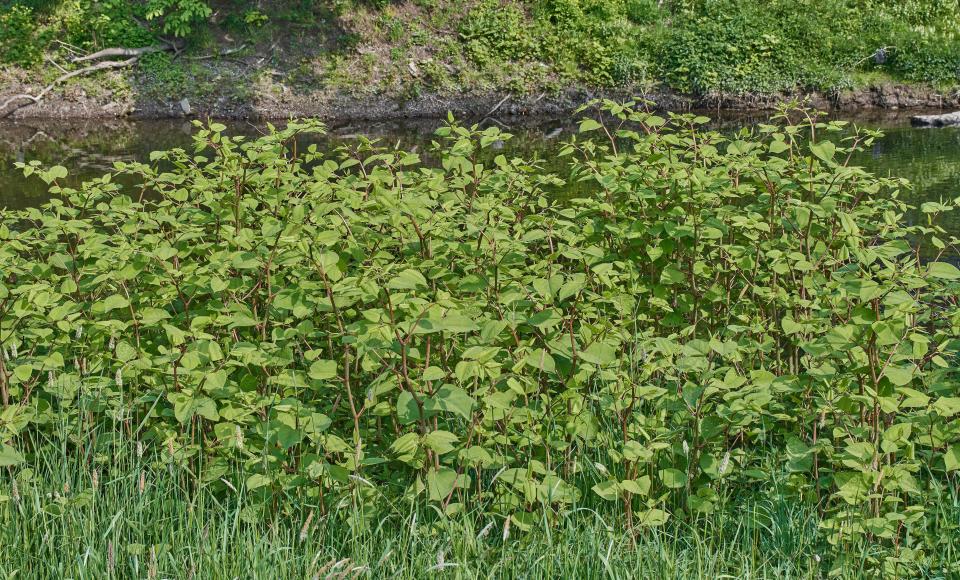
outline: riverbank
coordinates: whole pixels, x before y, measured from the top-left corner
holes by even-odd
[[[320,0],[302,4],[265,0],[254,8],[222,0],[196,0],[200,10],[185,33],[170,32],[171,13],[151,21],[143,3],[68,3],[57,0],[45,8],[17,4],[19,9],[0,13],[0,116],[47,118],[159,118],[208,117],[257,120],[309,116],[337,122],[438,117],[450,111],[462,117],[564,115],[595,96],[620,99],[641,94],[666,110],[764,110],[792,98],[809,97],[818,108],[845,111],[881,108],[941,109],[960,106],[960,42],[946,23],[957,21],[954,9],[924,0],[908,7],[872,7],[818,0],[808,3],[717,0],[609,0],[469,0],[463,3],[446,0]],[[39,103],[9,97],[44,93]],[[92,58],[104,49],[113,50],[116,60]],[[95,62],[109,68],[81,72]],[[141,51],[132,58],[120,48]]]
[[[650,100],[656,109],[676,111],[699,110],[754,111],[771,110],[784,101],[807,98],[815,108],[839,112],[954,109],[960,107],[960,91],[939,91],[923,85],[881,83],[829,94],[821,92],[787,92],[771,94],[722,94],[696,95],[684,94],[666,87],[606,89],[574,88],[536,94],[519,94],[504,90],[483,92],[429,92],[417,95],[361,94],[330,89],[307,91],[252,91],[242,99],[232,91],[211,92],[202,96],[171,94],[166,97],[142,94],[133,89],[119,91],[111,89],[111,82],[92,88],[89,82],[68,85],[38,103],[21,108],[10,115],[10,119],[97,119],[120,118],[145,119],[209,118],[260,120],[314,117],[337,123],[443,117],[449,112],[463,118],[540,117],[564,115],[595,98],[623,99],[636,97]],[[0,89],[0,100],[36,89],[29,83],[15,82]]]

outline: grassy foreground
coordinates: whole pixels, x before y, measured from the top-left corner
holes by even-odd
[[[477,512],[450,519],[439,517],[436,510],[423,504],[400,504],[374,526],[357,528],[350,519],[355,506],[344,500],[328,516],[319,516],[314,499],[293,495],[274,498],[282,509],[271,516],[241,490],[225,495],[196,486],[192,474],[151,453],[140,456],[131,442],[118,450],[109,469],[90,469],[90,456],[49,450],[16,476],[0,478],[0,573],[6,578],[448,578],[769,578],[876,577],[876,552],[867,543],[840,561],[831,561],[817,531],[820,519],[815,508],[789,499],[774,481],[762,492],[708,516],[630,536],[621,525],[622,514],[595,500],[573,507],[556,525],[537,525],[525,532],[505,527],[505,519]],[[960,523],[960,497],[940,497],[936,525],[946,530]],[[960,556],[960,537],[952,534],[939,557],[945,568],[926,570],[926,578],[951,578],[949,564]],[[890,568],[886,576],[903,576]]]

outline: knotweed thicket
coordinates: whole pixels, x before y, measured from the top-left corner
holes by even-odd
[[[496,130],[450,124],[436,131],[436,165],[366,140],[328,153],[298,144],[297,135],[323,131],[319,122],[294,122],[255,140],[226,136],[223,124],[198,125],[194,149],[156,152],[148,163],[118,163],[114,172],[75,188],[62,186],[65,168],[22,165],[51,184],[55,198],[39,209],[0,210],[0,461],[11,478],[49,445],[86,453],[106,481],[119,445],[145,445],[168,466],[190,474],[192,485],[226,495],[241,489],[266,512],[284,512],[290,492],[309,499],[318,518],[346,509],[360,530],[414,501],[452,519],[477,510],[503,519],[503,536],[554,524],[578,505],[606,500],[622,508],[621,524],[638,534],[647,528],[732,508],[776,478],[795,501],[819,510],[826,558],[842,562],[851,547],[871,543],[877,570],[909,570],[941,565],[945,530],[930,517],[939,498],[956,492],[960,453],[958,372],[960,271],[954,265],[958,239],[936,224],[958,201],[923,203],[911,225],[901,179],[878,177],[849,164],[852,153],[880,135],[786,107],[772,122],[730,137],[704,128],[704,116],[646,113],[642,104],[603,102],[557,152],[563,169],[552,175],[535,161],[498,154],[490,146],[511,136]]]

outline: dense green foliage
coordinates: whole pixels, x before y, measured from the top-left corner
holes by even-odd
[[[65,2],[57,2],[46,0],[16,0],[0,4],[0,64],[9,63],[27,67],[40,65],[45,51],[60,52],[66,48],[63,43],[75,48],[95,50],[101,48],[114,46],[137,47],[148,45],[156,41],[154,33],[142,27],[137,19],[146,19],[145,8],[137,4],[117,0]]]
[[[542,0],[528,3],[487,0],[478,3],[462,24],[461,34],[467,39],[473,58],[489,58],[542,60],[581,74],[583,79],[599,85],[621,85],[639,81],[661,81],[679,90],[702,94],[717,92],[773,92],[798,89],[834,90],[854,86],[856,74],[878,72],[906,80],[956,84],[960,58],[960,41],[957,37],[957,2],[913,2],[789,0],[746,2],[731,0],[678,0],[658,3],[651,0]],[[521,16],[528,9],[532,18]]]
[[[959,7],[957,1],[913,0],[751,0],[474,0],[465,6],[445,0],[410,0],[400,3],[359,0],[304,0],[292,3],[216,3],[218,20],[211,22],[214,4],[201,0],[92,1],[6,0],[0,14],[0,61],[21,66],[40,66],[44,51],[64,51],[60,39],[85,50],[113,46],[140,46],[175,37],[186,39],[187,48],[202,50],[219,35],[232,35],[251,45],[270,37],[270,49],[292,26],[306,29],[326,55],[293,53],[289,59],[309,69],[321,69],[326,83],[394,90],[450,89],[505,88],[518,92],[560,88],[574,84],[607,87],[645,87],[662,84],[684,92],[706,95],[725,93],[770,93],[799,90],[839,91],[879,79],[930,83],[942,88],[958,85],[960,66]],[[353,53],[357,44],[377,48],[379,59]],[[411,79],[408,68],[411,61],[419,64]]]
[[[557,154],[567,161],[562,175],[547,175],[535,161],[496,155],[494,146],[510,135],[452,124],[437,131],[436,167],[424,165],[415,153],[383,149],[367,141],[331,154],[297,146],[296,135],[322,129],[314,122],[295,123],[252,141],[224,135],[225,126],[212,124],[197,131],[195,151],[157,152],[148,163],[118,163],[116,171],[75,189],[60,186],[65,168],[22,165],[52,185],[58,197],[41,208],[0,211],[0,465],[29,470],[52,449],[81,454],[106,475],[132,444],[216,496],[242,492],[261,514],[285,513],[294,497],[307,499],[321,516],[338,511],[357,532],[417,505],[454,521],[478,513],[517,533],[560,526],[571,514],[607,501],[617,524],[634,534],[737,510],[776,487],[778,497],[820,514],[817,548],[832,568],[856,562],[886,574],[956,566],[956,522],[948,505],[956,495],[960,453],[958,371],[960,270],[953,266],[958,240],[935,223],[958,203],[924,203],[919,224],[906,224],[901,179],[876,177],[847,163],[853,151],[872,144],[877,134],[815,120],[808,111],[786,110],[775,123],[729,138],[701,127],[707,118],[685,115],[655,116],[631,105],[605,104]]]

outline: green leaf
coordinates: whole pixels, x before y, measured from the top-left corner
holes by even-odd
[[[822,141],[815,143],[811,143],[809,147],[811,152],[817,157],[826,162],[832,161],[836,150],[835,144],[829,141]]]
[[[602,342],[595,342],[579,353],[581,358],[587,362],[598,365],[608,365],[617,361],[617,349],[610,345]]]
[[[930,262],[928,265],[928,274],[933,277],[945,280],[956,280],[960,279],[960,269],[951,264],[944,262]]]
[[[182,368],[189,371],[195,369],[200,366],[201,362],[199,355],[194,351],[189,351],[184,354],[180,360],[180,364]]]
[[[402,424],[409,424],[427,417],[421,415],[420,409],[413,395],[407,391],[403,391],[398,395],[396,405],[396,412],[398,418]]]
[[[116,309],[125,308],[129,306],[129,301],[124,296],[117,294],[113,294],[99,303],[101,306],[104,312],[109,312]]]
[[[580,122],[579,128],[579,132],[582,133],[596,130],[602,128],[602,125],[597,121],[593,119],[585,119]]]
[[[618,482],[614,481],[604,481],[593,486],[592,489],[598,496],[607,501],[615,501],[619,496],[620,488]]]
[[[32,375],[34,369],[32,365],[28,364],[23,364],[16,367],[13,372],[14,376],[22,382],[29,380]]]
[[[415,433],[406,433],[393,441],[389,447],[390,453],[394,455],[396,459],[405,463],[409,463],[414,459],[419,448],[419,436]]]
[[[269,476],[261,474],[253,474],[247,478],[246,483],[247,490],[254,490],[262,487],[266,487],[272,485],[272,480]]]
[[[944,417],[950,417],[960,412],[960,397],[940,397],[933,403],[932,408]]]
[[[223,388],[223,386],[227,384],[227,375],[226,371],[221,370],[210,373],[206,373],[203,385],[204,389],[211,391]]]
[[[425,403],[425,410],[452,412],[466,419],[470,419],[472,415],[472,410],[476,402],[464,389],[450,385],[445,385],[438,389],[438,392]]]
[[[338,376],[337,362],[333,360],[320,359],[313,362],[310,367],[308,373],[310,378],[316,380],[328,380]]]
[[[183,392],[177,393],[168,393],[167,398],[173,406],[175,418],[182,424],[187,424],[196,414],[211,421],[216,421],[220,419],[216,402],[206,396],[193,397],[188,394]]]
[[[668,468],[660,471],[659,476],[664,485],[669,488],[674,489],[682,488],[686,485],[687,477],[683,471],[673,468]]]
[[[912,431],[912,425],[909,423],[900,423],[891,426],[884,431],[883,436],[883,440],[902,442],[908,441]]]
[[[0,443],[0,467],[11,467],[19,464],[25,461],[23,457],[14,447]]]
[[[428,433],[423,439],[423,443],[438,454],[441,455],[451,452],[455,449],[455,444],[458,440],[457,436],[445,430],[438,430]]]
[[[779,140],[772,140],[769,146],[770,153],[774,154],[778,154],[785,151],[789,150],[790,146],[785,141]]]
[[[635,518],[638,525],[650,527],[660,526],[666,523],[669,518],[669,514],[663,510],[657,509],[650,509],[635,513]]]
[[[218,421],[220,418],[216,402],[208,397],[202,396],[194,399],[193,403],[194,413],[210,421]]]
[[[427,487],[430,500],[435,501],[444,501],[452,492],[457,487],[465,487],[469,484],[470,478],[465,474],[458,474],[455,470],[448,467],[442,467],[438,469],[432,467],[427,475]]]
[[[459,312],[451,310],[445,314],[439,322],[439,329],[445,332],[457,334],[479,331],[479,326],[471,319],[465,315]]]
[[[954,471],[960,468],[960,444],[955,444],[948,448],[948,449],[944,455],[944,459],[946,468],[946,471]]]
[[[785,334],[789,336],[790,335],[795,334],[803,330],[803,326],[795,321],[794,319],[788,316],[789,317],[784,317],[781,321],[781,326],[783,329]]]
[[[625,443],[623,449],[624,458],[630,461],[648,461],[653,457],[653,453],[640,443],[632,440]]]
[[[419,288],[427,288],[427,282],[424,276],[418,271],[411,269],[407,269],[402,271],[391,279],[386,286],[391,289],[407,289],[411,290]]]
[[[524,359],[526,364],[534,369],[549,373],[556,373],[556,364],[554,358],[544,349],[537,349],[528,353]]]
[[[119,341],[116,345],[116,356],[118,360],[126,362],[135,359],[138,353],[135,347],[126,341]]]
[[[38,175],[48,184],[52,183],[56,179],[61,179],[67,177],[68,173],[67,169],[64,166],[56,165]]]
[[[661,272],[660,281],[662,284],[669,285],[674,285],[683,283],[686,279],[684,272],[676,266],[672,264],[668,264]]]
[[[649,476],[641,476],[643,477],[633,480],[625,480],[620,482],[620,486],[623,490],[639,496],[647,496],[651,486],[651,480]]]
[[[559,301],[563,301],[570,297],[579,293],[585,287],[585,277],[581,276],[579,278],[575,278],[568,281],[560,288],[557,298]]]
[[[890,364],[884,369],[883,376],[887,377],[890,382],[897,386],[904,386],[908,384],[912,381],[916,369],[915,365],[911,365],[899,366]]]
[[[534,314],[527,319],[527,323],[538,328],[545,329],[553,327],[557,325],[562,321],[562,317],[556,309],[552,308],[547,308]]]

